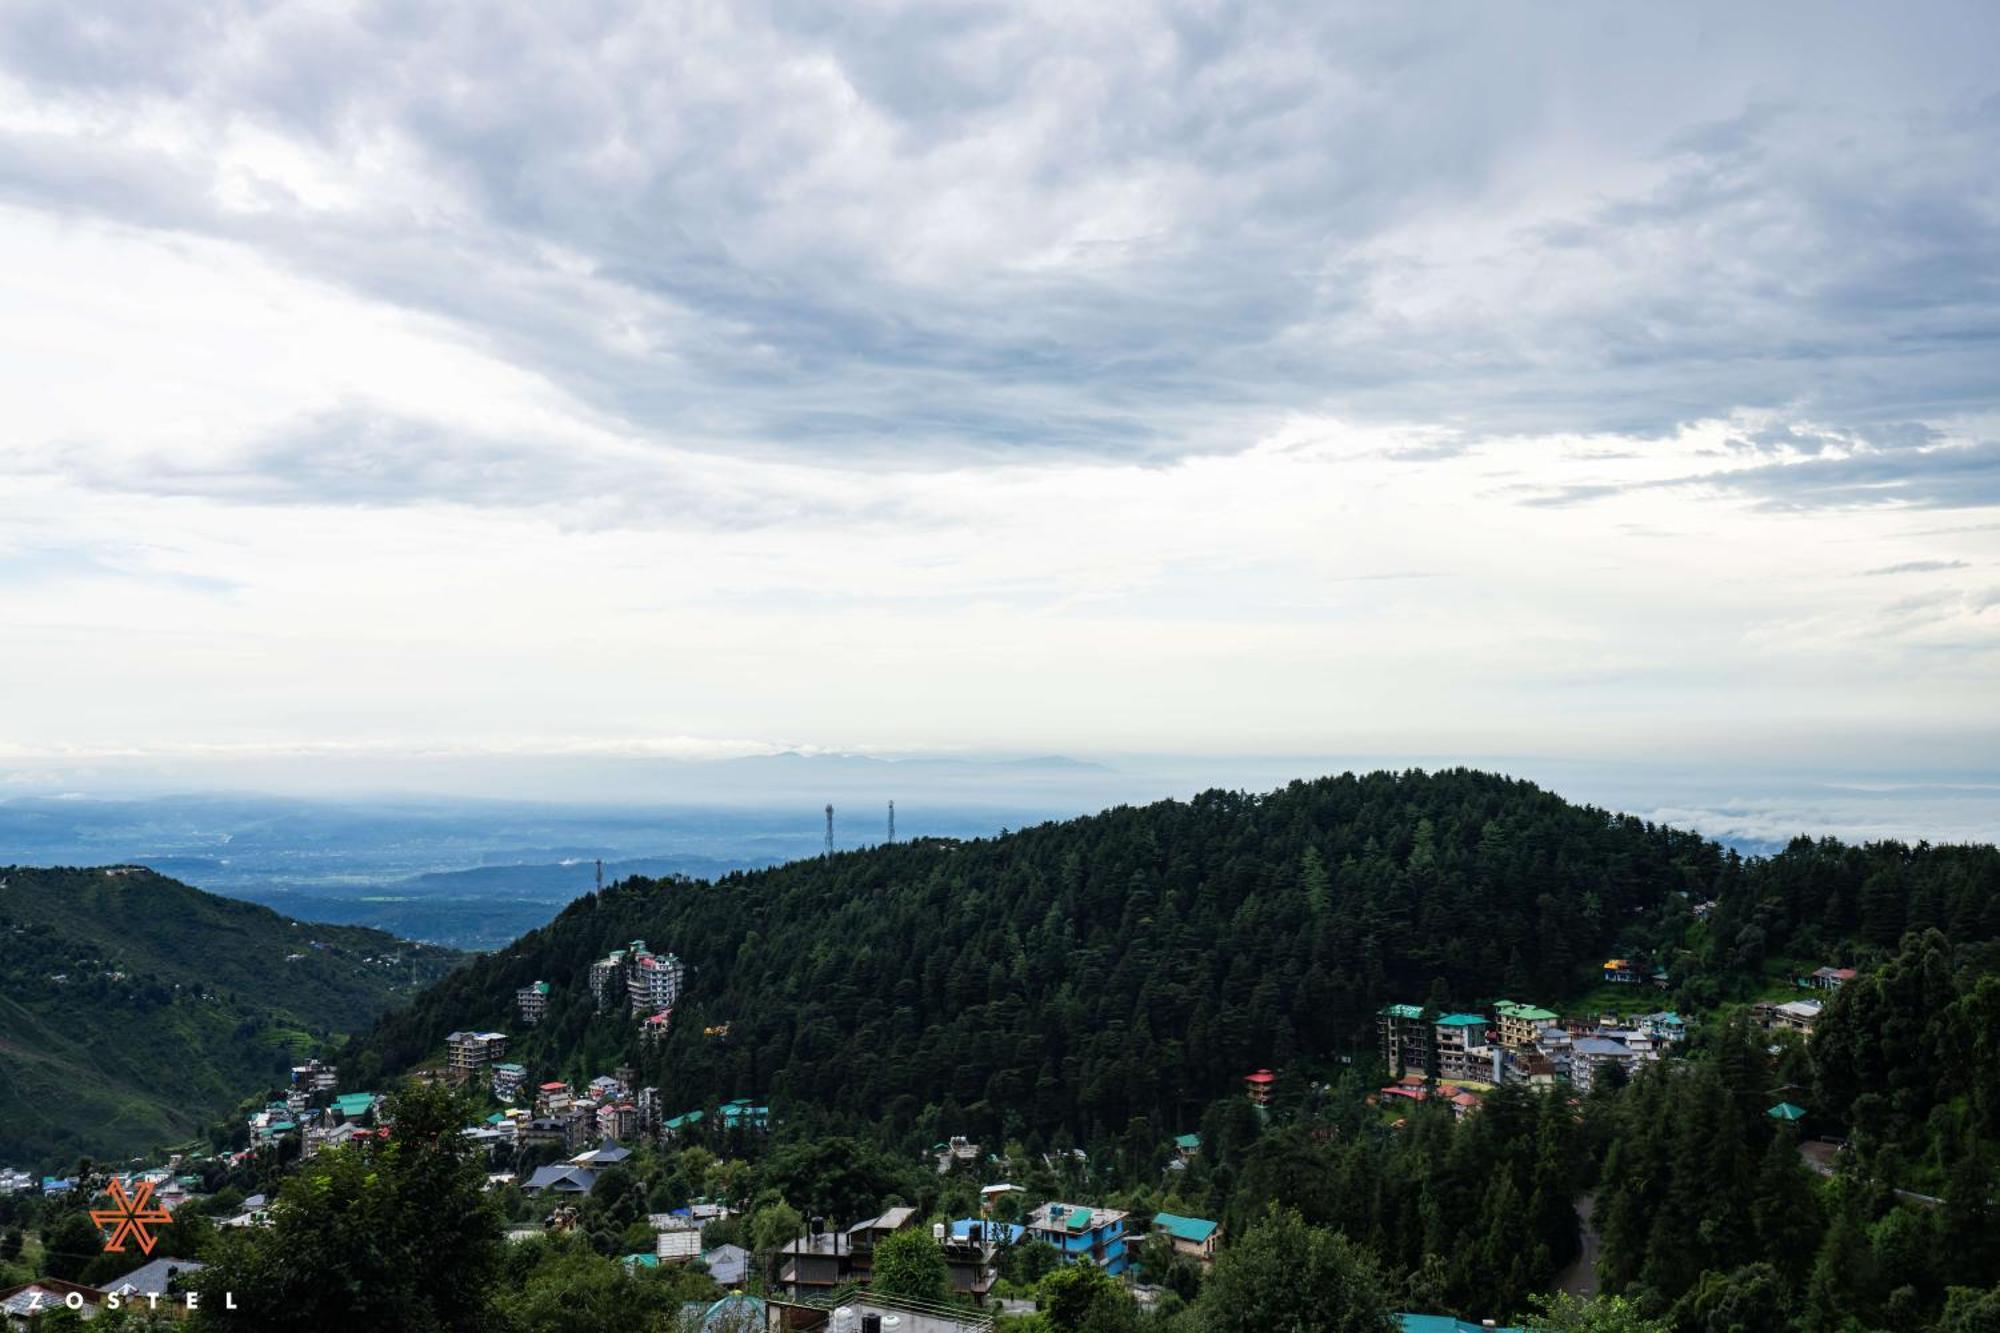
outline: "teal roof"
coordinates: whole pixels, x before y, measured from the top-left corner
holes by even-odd
[[[1483,1025],[1488,1021],[1482,1015],[1461,1013],[1456,1013],[1443,1016],[1437,1020],[1439,1026],[1460,1026]]]
[[[657,1254],[645,1253],[636,1253],[625,1255],[621,1261],[626,1266],[655,1268],[659,1266],[659,1260]]]
[[[1447,1316],[1413,1314],[1406,1313],[1396,1316],[1400,1321],[1401,1333],[1524,1333],[1517,1327],[1509,1327],[1496,1330],[1487,1330],[1481,1325],[1458,1320]]]
[[[1190,1133],[1177,1136],[1175,1142],[1177,1147],[1190,1151],[1199,1149],[1202,1143],[1201,1136],[1197,1133]]]
[[[684,1127],[700,1123],[705,1119],[705,1113],[698,1109],[664,1121],[664,1127],[670,1130],[678,1130]]]
[[[1196,1243],[1204,1243],[1215,1233],[1219,1224],[1211,1220],[1187,1217],[1166,1213],[1156,1213],[1153,1219],[1154,1229],[1163,1230],[1176,1239]]]
[[[1786,1121],[1797,1121],[1803,1118],[1807,1114],[1804,1109],[1794,1104],[1787,1102],[1781,1102],[1767,1110],[1767,1116],[1776,1119]]]
[[[1504,1016],[1532,1022],[1553,1022],[1559,1017],[1556,1013],[1536,1006],[1507,1001],[1502,1001],[1495,1004],[1496,1012]]]
[[[1381,1012],[1382,1016],[1403,1019],[1421,1019],[1423,1010],[1420,1006],[1405,1004],[1392,1004],[1384,1008]]]
[[[374,1106],[377,1099],[373,1093],[341,1094],[334,1099],[336,1107],[344,1117],[357,1117],[368,1113]]]

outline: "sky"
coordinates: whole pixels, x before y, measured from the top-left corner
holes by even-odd
[[[1991,4],[1618,6],[1061,3],[123,4],[13,0],[0,19],[0,778],[107,760],[398,762],[411,755],[713,758],[770,753],[1455,754],[1978,770],[2000,752],[2000,33]]]

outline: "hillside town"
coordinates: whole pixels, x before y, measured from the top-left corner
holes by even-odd
[[[745,1245],[745,1199],[703,1196],[643,1214],[650,1243],[622,1255],[627,1267],[704,1272],[726,1295],[690,1313],[690,1327],[715,1333],[802,1326],[845,1310],[858,1333],[867,1314],[931,1333],[988,1333],[999,1313],[1033,1307],[1005,1294],[1031,1249],[1055,1264],[1086,1264],[1130,1286],[1142,1301],[1157,1298],[1163,1264],[1208,1272],[1228,1242],[1219,1220],[1161,1210],[1142,1212],[1083,1197],[1039,1198],[1011,1178],[1033,1167],[1088,1171],[1081,1148],[1024,1163],[955,1134],[926,1155],[937,1176],[977,1180],[976,1210],[929,1222],[904,1203],[856,1219],[804,1218],[797,1233],[761,1258]],[[626,1064],[579,1082],[545,1078],[508,1055],[519,1036],[543,1023],[558,987],[542,979],[517,990],[510,1031],[466,1028],[445,1036],[440,1063],[415,1071],[415,1081],[443,1085],[493,1109],[460,1131],[487,1166],[486,1188],[519,1201],[510,1238],[563,1234],[578,1228],[599,1188],[645,1153],[753,1151],[772,1130],[771,1106],[749,1097],[676,1108]],[[1511,1085],[1584,1097],[1607,1080],[1622,1084],[1687,1040],[1690,1024],[1673,1010],[1579,1014],[1502,998],[1476,1008],[1442,1011],[1410,1003],[1387,1004],[1377,1016],[1378,1057],[1390,1078],[1371,1100],[1396,1129],[1418,1105],[1442,1102],[1456,1120],[1475,1114],[1495,1089]],[[292,1066],[284,1095],[246,1112],[244,1146],[222,1153],[175,1153],[155,1167],[80,1177],[0,1169],[0,1196],[150,1187],[152,1200],[170,1213],[210,1196],[203,1183],[233,1171],[272,1173],[335,1148],[366,1149],[395,1135],[391,1099],[371,1089],[343,1091],[340,1070],[318,1058]],[[670,1023],[687,978],[681,961],[635,940],[593,962],[583,980],[598,1020],[636,1024],[643,1040]],[[955,1305],[930,1307],[870,1295],[876,1253],[892,1236],[927,1233],[943,1259]],[[154,1263],[93,1289],[48,1279],[4,1294],[0,1309],[26,1329],[27,1291],[92,1309],[118,1292],[168,1294],[182,1289],[200,1262]],[[1755,1002],[1750,1011],[1764,1030],[1810,1035],[1826,995],[1854,978],[1854,969],[1823,967],[1795,979],[1801,998]],[[1243,1075],[1240,1098],[1253,1115],[1268,1118],[1289,1076],[1265,1067]],[[270,1197],[261,1192],[241,1196],[214,1223],[224,1229],[270,1226]],[[1602,967],[1605,986],[1645,988],[1662,982],[1630,959],[1611,959]],[[1164,1175],[1185,1171],[1203,1152],[1200,1133],[1174,1134]],[[1434,1316],[1403,1315],[1405,1333],[1428,1333]],[[1769,1111],[1775,1120],[1798,1121],[1805,1110],[1783,1101]]]

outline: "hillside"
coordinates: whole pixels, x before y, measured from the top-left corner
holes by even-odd
[[[259,906],[212,895],[140,868],[48,869],[0,868],[0,1163],[51,1162],[86,1153],[104,1157],[136,1152],[196,1135],[242,1097],[282,1081],[295,1056],[366,1024],[392,1004],[441,975],[458,957],[446,949],[409,944],[372,929],[302,924]]]
[[[790,1101],[805,1112],[906,1132],[927,1104],[968,1130],[1067,1134],[1082,1142],[1123,1131],[1131,1117],[1180,1126],[1254,1067],[1373,1051],[1375,1011],[1388,999],[1468,1003],[1505,995],[1561,1000],[1587,992],[1607,955],[1629,953],[1670,969],[1676,996],[1644,988],[1652,1004],[1751,995],[1794,954],[1853,963],[1894,944],[1904,930],[1939,925],[1973,953],[2000,936],[2000,856],[1990,848],[1851,847],[1802,841],[1771,860],[1745,860],[1700,836],[1569,803],[1526,782],[1462,770],[1332,777],[1261,795],[1216,792],[973,841],[900,844],[706,882],[630,880],[578,901],[548,926],[454,974],[357,1041],[349,1075],[368,1080],[437,1059],[448,1030],[486,1025],[519,1032],[512,994],[536,979],[554,983],[549,1017],[513,1047],[537,1075],[583,1077],[626,1060],[686,1106],[748,1093]],[[585,981],[590,961],[635,938],[686,960],[689,986],[666,1043],[644,1048],[630,1019],[596,1015]],[[727,1039],[704,1038],[703,1028],[728,1023]],[[1717,902],[1700,924],[1692,905]]]

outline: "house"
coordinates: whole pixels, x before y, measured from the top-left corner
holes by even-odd
[[[142,1301],[153,1295],[163,1299],[180,1291],[188,1278],[206,1266],[198,1261],[181,1258],[160,1258],[152,1261],[100,1287],[101,1292],[120,1297],[121,1304],[132,1305],[135,1297]]]
[[[1752,1009],[1768,1031],[1787,1030],[1810,1034],[1824,1009],[1823,1003],[1817,1000],[1796,1000],[1777,1004],[1760,1003]]]
[[[981,1187],[980,1194],[982,1212],[990,1212],[1001,1197],[1026,1193],[1023,1187],[1009,1183],[995,1183]]]
[[[1220,1229],[1218,1222],[1168,1213],[1157,1213],[1152,1220],[1152,1233],[1167,1236],[1175,1255],[1194,1259],[1206,1268],[1213,1264]]]
[[[688,1263],[700,1257],[702,1250],[700,1230],[667,1230],[656,1233],[655,1244],[655,1255],[661,1263]]]
[[[1534,1045],[1541,1028],[1558,1022],[1558,1015],[1551,1011],[1534,1006],[1504,1000],[1494,1003],[1499,1043],[1512,1049],[1521,1049]]]
[[[671,1030],[673,1012],[671,1008],[665,1008],[646,1017],[641,1021],[641,1031],[642,1041],[652,1045],[665,1041]]]
[[[596,1184],[596,1172],[593,1168],[566,1163],[539,1167],[522,1187],[523,1192],[532,1195],[551,1194],[589,1194]]]
[[[1094,1262],[1115,1277],[1127,1267],[1125,1238],[1126,1212],[1057,1202],[1050,1202],[1037,1207],[1025,1221],[1030,1235],[1054,1246],[1068,1262]]]
[[[1248,1099],[1253,1106],[1263,1107],[1269,1104],[1275,1081],[1275,1074],[1270,1069],[1259,1069],[1245,1076],[1244,1082]]]
[[[1805,978],[1801,978],[1801,982],[1806,988],[1833,991],[1838,990],[1857,976],[1857,970],[1853,968],[1837,968],[1822,966]]]
[[[1639,984],[1642,980],[1639,965],[1631,960],[1623,959],[1609,959],[1602,966],[1602,980],[1607,983],[1616,984]]]
[[[572,1091],[566,1082],[552,1081],[538,1086],[535,1101],[535,1108],[537,1116],[554,1117],[568,1111],[573,1101]]]
[[[498,1101],[510,1104],[516,1100],[525,1084],[527,1072],[524,1066],[516,1063],[500,1063],[492,1066],[492,1093]]]
[[[594,1149],[579,1153],[570,1159],[572,1165],[586,1166],[601,1169],[620,1164],[630,1159],[633,1152],[608,1139]]]
[[[448,1077],[455,1085],[471,1081],[479,1072],[505,1053],[507,1041],[505,1033],[458,1031],[447,1035]]]
[[[68,1281],[43,1276],[28,1283],[0,1290],[0,1327],[28,1329],[39,1316],[66,1305],[78,1310],[85,1320],[92,1318],[105,1299],[105,1293],[99,1289]]]
[[[1780,1122],[1795,1123],[1804,1119],[1807,1113],[1804,1109],[1788,1101],[1782,1101],[1766,1110],[1767,1116]]]
[[[35,1182],[34,1176],[26,1171],[7,1169],[0,1169],[0,1196],[10,1195],[27,1192],[33,1189]]]
[[[1000,1251],[1019,1242],[1027,1232],[1019,1225],[980,1219],[959,1219],[933,1230],[945,1255],[953,1293],[971,1296],[975,1304],[982,1304],[998,1278],[997,1262]]]
[[[1655,1013],[1642,1015],[1636,1020],[1640,1029],[1660,1045],[1669,1045],[1683,1040],[1686,1035],[1686,1022],[1678,1013],[1673,1011],[1661,1011]]]
[[[962,1136],[952,1136],[948,1141],[934,1145],[932,1150],[938,1174],[947,1174],[955,1164],[976,1162],[980,1154],[980,1145]]]
[[[769,1326],[766,1302],[760,1298],[735,1292],[705,1306],[697,1302],[684,1306],[681,1321],[675,1326],[696,1333],[762,1333]]]
[[[516,995],[517,1009],[524,1026],[536,1026],[546,1015],[550,991],[549,983],[539,980],[517,990]]]
[[[631,1139],[637,1137],[638,1115],[636,1105],[630,1102],[608,1102],[598,1108],[596,1114],[597,1131],[603,1137],[613,1139]]]
[[[1431,1067],[1431,1045],[1433,1030],[1424,1020],[1424,1012],[1420,1006],[1405,1004],[1391,1004],[1379,1012],[1377,1025],[1381,1035],[1383,1062],[1393,1076],[1400,1076],[1405,1070],[1412,1069],[1428,1072]]]
[[[711,1279],[724,1288],[741,1286],[748,1278],[750,1255],[748,1251],[734,1244],[723,1244],[704,1252],[701,1257],[708,1270]]]
[[[695,1109],[678,1116],[667,1119],[662,1123],[661,1134],[663,1141],[670,1141],[691,1131],[702,1123],[706,1115],[701,1109]]]
[[[795,1296],[828,1295],[836,1288],[854,1284],[864,1284],[871,1278],[873,1249],[882,1238],[915,1222],[915,1209],[899,1206],[842,1231],[831,1229],[816,1229],[787,1243],[778,1252],[780,1270],[776,1285]]]
[[[538,1147],[563,1147],[566,1143],[566,1125],[562,1120],[548,1117],[540,1117],[528,1121],[516,1129],[516,1145],[521,1148]]]
[[[1187,1133],[1176,1136],[1174,1140],[1177,1158],[1184,1163],[1191,1162],[1194,1157],[1198,1155],[1201,1147],[1201,1136],[1197,1133]]]

